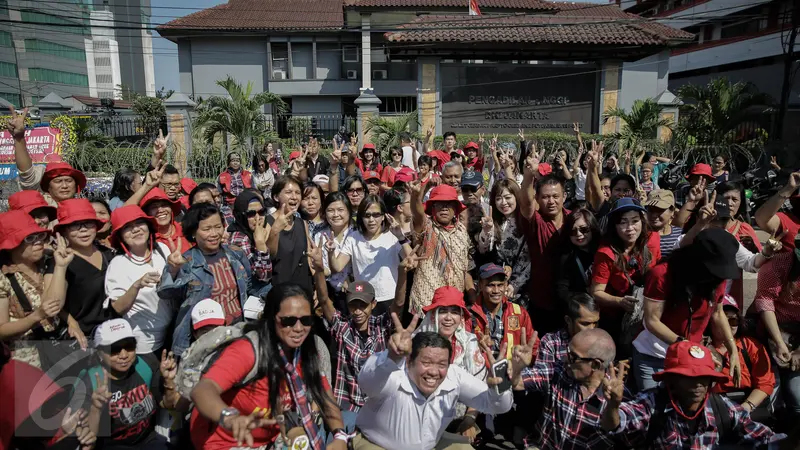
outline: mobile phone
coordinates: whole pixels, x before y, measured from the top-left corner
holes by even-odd
[[[510,389],[511,387],[511,380],[508,373],[509,365],[509,361],[504,358],[492,364],[492,376],[500,378],[503,380],[499,384],[494,386],[495,391],[498,395]]]

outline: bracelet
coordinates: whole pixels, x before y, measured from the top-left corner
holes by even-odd
[[[399,240],[399,245],[403,246],[404,245],[410,243],[410,239],[409,239],[406,237],[405,237],[401,240]]]
[[[761,256],[762,256],[766,259],[770,259],[774,256],[774,252],[772,255],[767,255],[765,254],[763,248],[760,252]]]
[[[752,401],[748,400],[746,400],[745,403],[751,406],[751,411],[756,409],[758,407]]]

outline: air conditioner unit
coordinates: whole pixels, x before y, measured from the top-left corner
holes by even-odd
[[[273,79],[278,80],[283,80],[287,78],[286,73],[285,71],[279,70],[274,70],[272,76]]]
[[[372,73],[372,79],[375,80],[386,80],[388,75],[387,74],[387,70],[373,70]]]
[[[347,75],[347,79],[354,80],[358,79],[358,71],[356,70],[347,70],[346,77]]]

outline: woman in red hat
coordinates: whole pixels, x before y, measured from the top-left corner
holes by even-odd
[[[167,258],[171,251],[165,244],[156,241],[156,220],[145,214],[138,205],[127,205],[113,211],[111,216],[112,226],[111,241],[117,253],[107,268],[105,283],[105,291],[111,307],[116,313],[130,322],[137,340],[136,353],[140,355],[153,353],[159,355],[162,348],[166,345],[167,329],[172,321],[173,309],[171,302],[160,299],[155,289],[167,264]]]
[[[72,254],[72,258],[56,258],[48,260],[45,271],[44,281],[45,287],[45,299],[64,304],[68,317],[68,334],[79,341],[83,350],[87,348],[86,336],[91,336],[93,328],[109,318],[103,307],[105,297],[105,277],[109,264],[114,256],[113,250],[101,245],[96,241],[98,230],[107,224],[98,218],[92,204],[86,199],[70,199],[62,202],[58,210],[59,221],[54,230],[61,238],[65,239]]]
[[[440,185],[431,190],[429,200],[423,204],[423,187],[418,180],[409,184],[411,195],[412,221],[417,242],[422,246],[421,255],[424,259],[420,263],[419,268],[416,272],[411,291],[411,312],[417,312],[431,303],[435,289],[442,286],[452,286],[463,292],[474,288],[472,279],[468,272],[470,261],[469,251],[471,244],[465,225],[457,219],[459,215],[466,207],[458,200],[458,192],[450,185]]]
[[[9,206],[9,210],[21,210],[28,214],[34,219],[37,224],[43,228],[49,228],[51,222],[56,221],[56,208],[48,204],[41,192],[34,190],[24,190],[13,194],[8,198]]]
[[[431,304],[423,308],[424,318],[414,334],[421,332],[435,332],[449,340],[452,346],[452,358],[451,363],[460,367],[480,380],[485,381],[488,373],[486,364],[476,335],[466,330],[465,324],[470,315],[465,305],[463,292],[451,286],[438,287],[434,292]],[[479,411],[468,409],[465,404],[458,403],[456,409],[456,415],[446,431],[458,433],[468,437],[472,442],[480,431],[474,421]]]
[[[370,143],[366,143],[359,154],[360,158],[357,158],[355,162],[358,168],[363,173],[369,171],[374,171],[378,173],[379,179],[383,170],[383,166],[380,164],[375,145]]]
[[[181,224],[174,219],[181,213],[181,205],[180,201],[174,201],[170,200],[166,193],[159,188],[155,187],[148,192],[140,202],[140,205],[143,211],[155,219],[157,227],[156,236],[156,241],[166,245],[170,248],[177,247],[179,240],[183,249],[188,250],[191,245],[184,236]]]
[[[44,272],[45,244],[50,238],[50,232],[36,224],[33,218],[23,211],[15,210],[0,215],[0,261],[2,273],[0,277],[0,340],[7,342],[14,352],[13,358],[39,368],[50,369],[43,367],[39,352],[30,341],[48,333],[54,333],[61,323],[57,317],[63,305],[61,303],[44,301]]]
[[[231,206],[237,197],[244,189],[252,187],[252,174],[248,171],[241,168],[241,156],[237,153],[233,152],[227,155],[227,167],[225,171],[220,174],[218,178],[218,184],[221,192],[227,205]]]

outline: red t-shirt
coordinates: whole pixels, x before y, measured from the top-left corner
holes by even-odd
[[[552,220],[546,220],[537,209],[531,219],[526,219],[525,230],[531,260],[530,299],[532,306],[549,311],[555,310],[555,276],[553,270],[561,250],[560,240],[557,235],[560,231]],[[565,209],[561,212],[565,218],[570,212]]]
[[[225,314],[225,319],[226,325],[231,325],[233,321],[242,316],[242,312],[237,281],[229,260],[224,251],[220,250],[216,255],[206,255],[206,259],[209,268],[214,278],[214,282],[211,294],[211,298],[221,305]]]
[[[265,377],[241,388],[234,387],[247,375],[255,363],[253,348],[249,341],[242,339],[232,344],[224,350],[218,359],[203,377],[214,381],[223,391],[221,398],[228,405],[239,410],[242,415],[250,415],[257,409],[266,410],[268,417],[271,413],[269,402],[269,384]],[[238,445],[228,431],[201,416],[194,408],[190,421],[192,442],[197,450],[227,450]],[[254,448],[273,443],[280,432],[278,425],[251,430],[254,441]],[[294,408],[294,403],[285,381],[280,387],[281,405],[285,412]],[[327,379],[322,374],[324,389],[330,389]],[[298,364],[297,369],[300,376],[302,376],[301,368]]]
[[[710,321],[717,306],[725,294],[725,283],[721,282],[715,291],[712,300],[696,296],[691,300],[692,316],[691,330],[686,335],[689,323],[689,306],[685,301],[678,304],[666,303],[660,321],[675,333],[693,342],[701,343],[703,335]],[[670,285],[667,275],[667,262],[658,265],[648,272],[644,289],[644,296],[650,299],[658,301],[666,301],[669,291]]]
[[[386,166],[383,171],[381,177],[381,182],[387,184],[390,188],[394,185],[395,179],[397,172],[397,170],[391,166]]]
[[[481,157],[475,157],[475,158],[471,160],[467,159],[466,166],[468,168],[472,167],[475,172],[481,172],[483,171],[484,163],[484,159]]]
[[[776,234],[780,234],[786,231],[788,231],[781,240],[783,247],[783,251],[791,251],[795,249],[794,239],[800,229],[800,220],[793,214],[789,214],[778,211],[777,216],[780,220],[780,226]]]
[[[770,396],[774,390],[775,384],[775,375],[770,362],[770,356],[765,346],[752,338],[746,337],[736,338],[736,344],[739,351],[739,360],[741,364],[741,382],[739,388],[734,385],[732,378],[723,383],[716,383],[712,390],[717,393],[735,392],[750,389],[758,389]],[[724,366],[721,371],[722,374],[730,376],[730,360],[726,357]],[[742,354],[746,351],[752,366],[748,367]]]
[[[623,296],[629,293],[630,284],[623,271],[619,269],[615,263],[616,256],[609,244],[602,244],[597,250],[592,268],[592,282],[599,284],[606,284],[605,292],[615,296]],[[651,232],[647,243],[647,247],[650,252],[650,261],[647,268],[651,270],[661,258],[660,245],[660,235],[656,232]],[[628,268],[628,275],[634,282],[642,281],[643,271],[632,268]],[[636,267],[642,267],[644,261],[638,261],[640,264]]]
[[[360,158],[356,158],[355,161],[356,166],[361,170],[362,174],[366,171],[372,170],[376,171],[379,175],[380,176],[382,175],[383,167],[380,163],[377,163],[374,169],[365,169],[365,167],[364,163]]]

